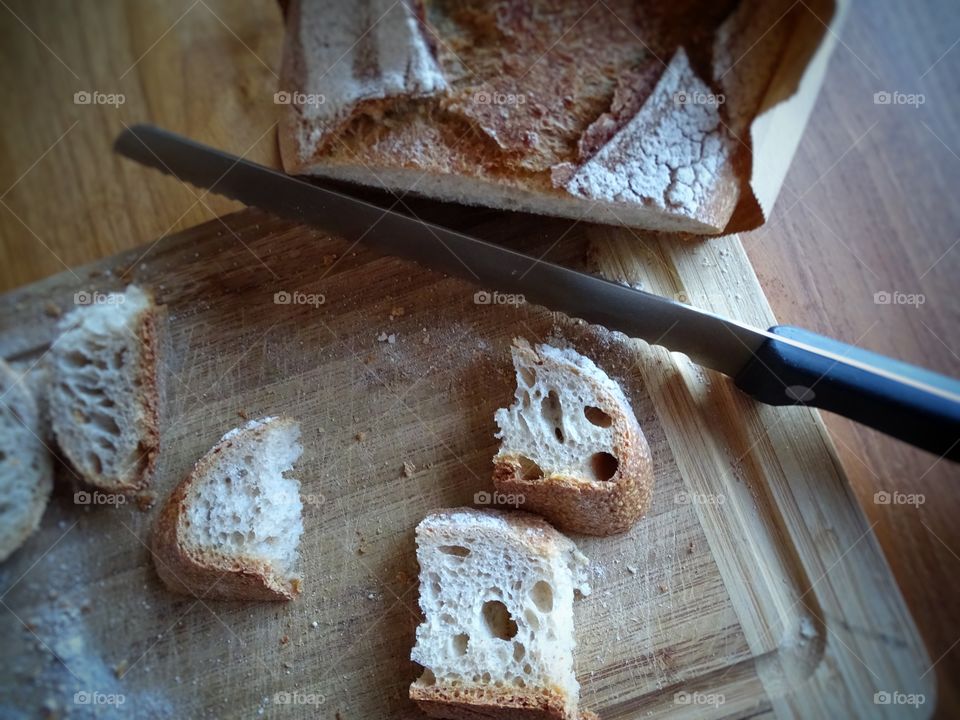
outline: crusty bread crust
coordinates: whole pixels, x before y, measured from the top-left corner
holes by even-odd
[[[140,369],[139,373],[142,380],[142,396],[143,416],[141,429],[143,460],[142,470],[136,478],[120,489],[127,491],[137,491],[146,489],[151,484],[160,448],[160,376],[159,369],[160,329],[166,316],[166,307],[154,304],[149,311],[144,314],[138,334],[141,342]]]
[[[220,455],[232,447],[248,445],[267,431],[268,425],[264,424],[250,429],[244,429],[222,440],[200,459],[169,497],[156,521],[151,546],[157,572],[164,584],[172,591],[201,598],[263,600],[292,600],[301,592],[300,578],[289,579],[278,576],[268,564],[253,558],[239,559],[188,547],[182,540],[184,524],[189,522],[186,510],[195,488],[220,461]],[[280,418],[270,422],[289,424],[296,422],[288,418]]]
[[[512,688],[508,689],[479,686],[450,687],[441,685],[428,686],[415,683],[410,687],[410,698],[415,701],[427,716],[455,720],[575,720],[567,716],[564,696],[558,692],[540,688],[535,689]]]
[[[614,455],[620,461],[614,475],[606,481],[556,474],[530,479],[525,478],[519,458],[501,453],[495,458],[493,480],[496,488],[503,493],[521,494],[524,498],[524,509],[541,514],[558,528],[565,531],[593,535],[606,536],[626,531],[645,513],[652,493],[654,479],[650,450],[644,434],[623,393],[612,394],[604,385],[572,363],[561,365],[549,357],[539,355],[526,341],[517,340],[514,345],[516,353],[528,363],[549,365],[552,369],[575,375],[578,381],[591,387],[598,397],[605,398],[605,407],[617,409],[611,413]]]

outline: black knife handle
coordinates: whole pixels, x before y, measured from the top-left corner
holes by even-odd
[[[775,326],[768,331],[778,337],[769,339],[755,352],[754,357],[735,378],[736,386],[756,399],[770,405],[805,405],[831,411],[954,461],[960,461],[960,381],[834,340],[803,329],[789,326]],[[795,342],[828,354],[799,346]],[[778,338],[796,341],[786,343]]]

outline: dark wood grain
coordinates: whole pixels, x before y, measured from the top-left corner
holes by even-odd
[[[109,144],[123,123],[148,120],[264,162],[275,162],[273,93],[280,38],[280,10],[272,3],[53,2],[10,2],[0,8],[0,86],[4,103],[0,132],[0,291],[16,287],[78,264],[125,250],[231,210],[236,206],[213,196],[199,203],[192,191],[110,155]],[[921,1],[872,0],[855,4],[831,63],[825,85],[769,225],[743,239],[778,318],[951,374],[960,374],[960,303],[956,279],[960,270],[960,207],[954,197],[960,182],[960,14],[951,0]],[[956,467],[850,423],[827,417],[840,456],[877,533],[925,639],[939,680],[941,717],[960,715],[960,615],[960,494]],[[96,89],[127,95],[120,109],[73,105],[73,92]],[[880,90],[924,94],[922,107],[874,105],[873,95]],[[874,494],[883,490],[924,494],[926,502],[918,507],[875,504]],[[925,295],[920,307],[874,304],[874,294],[883,290]]]

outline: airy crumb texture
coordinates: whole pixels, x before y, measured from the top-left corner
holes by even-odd
[[[299,480],[285,476],[302,453],[299,425],[293,419],[270,417],[252,421],[227,433],[196,465],[170,496],[157,521],[153,541],[156,571],[171,590],[199,597],[274,600],[293,599],[300,591],[301,578],[297,572],[298,548],[303,529]]]
[[[36,401],[29,390],[13,370],[0,358],[0,562],[9,557],[37,527],[52,490],[52,460],[41,438],[45,435]]]
[[[88,483],[111,492],[135,492],[149,485],[159,446],[157,368],[157,329],[158,311],[151,296],[132,284],[124,293],[89,296],[94,302],[77,307],[62,319],[59,326],[60,334],[51,349],[50,410],[55,437],[64,455]]]
[[[574,590],[590,592],[585,580],[586,559],[571,541],[538,517],[527,513],[461,508],[435,511],[424,519],[416,529],[418,562],[420,566],[420,605],[426,620],[419,626],[411,658],[425,668],[421,676],[411,685],[410,695],[429,716],[447,718],[531,718],[572,719],[578,717],[579,687],[574,672],[575,635],[573,621]]]
[[[525,339],[514,339],[512,354],[518,382],[513,406],[495,412],[502,446],[494,460],[494,485],[502,492],[523,495],[525,510],[537,512],[563,530],[595,535],[609,535],[627,530],[644,514],[652,490],[653,476],[649,447],[628,401],[620,387],[589,359],[572,350],[539,345],[534,349]]]

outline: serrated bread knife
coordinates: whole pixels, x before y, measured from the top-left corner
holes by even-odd
[[[687,355],[697,363],[732,377],[737,387],[760,402],[772,405],[807,405],[834,412],[954,461],[960,460],[960,381],[795,327],[776,326],[764,331],[658,296],[547,262],[322,187],[151,126],[137,125],[122,132],[114,145],[117,153],[172,175],[185,182],[348,239],[357,240],[387,254],[413,260],[433,270],[460,276],[487,290],[522,294],[526,300]]]

